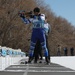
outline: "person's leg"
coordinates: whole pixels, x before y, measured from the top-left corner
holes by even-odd
[[[33,59],[34,50],[36,43],[36,34],[37,33],[33,32],[31,37],[31,41],[29,53],[29,59],[28,61],[30,64]]]
[[[42,48],[44,51],[45,60],[48,64],[49,63],[48,54],[48,50],[46,46],[46,38],[44,33],[41,33],[40,37],[40,41],[42,46]]]
[[[41,61],[42,59],[42,47],[39,39],[38,41],[38,56],[39,54]]]
[[[38,57],[39,59],[38,53],[39,55],[38,50],[38,40],[37,40],[34,51],[34,63],[37,63]]]
[[[74,53],[72,49],[72,56],[74,56]]]
[[[72,55],[72,49],[71,51],[71,57]]]
[[[34,53],[35,43],[33,43],[31,42],[29,53],[29,58],[28,62],[31,63],[31,60],[32,62],[34,55],[33,57]]]
[[[36,64],[38,59],[39,59],[39,55],[41,60],[42,60],[42,47],[39,39],[38,38],[36,45],[35,44],[34,55],[35,58],[34,61]]]
[[[66,56],[66,50],[64,50],[64,56]]]
[[[40,60],[42,60],[43,59],[42,54],[42,49],[40,49],[39,56],[40,56]]]
[[[67,50],[65,50],[65,56],[67,56]]]
[[[48,58],[50,62],[50,52],[48,44],[48,36],[46,36],[46,44],[48,51]]]

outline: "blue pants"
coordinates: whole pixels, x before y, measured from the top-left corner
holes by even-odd
[[[31,42],[30,46],[29,55],[31,57],[33,57],[34,50],[37,40],[39,40],[41,44],[43,51],[44,49],[44,54],[46,58],[48,55],[48,51],[46,45],[46,40],[45,33],[43,28],[36,28],[38,29],[33,29],[31,37]]]

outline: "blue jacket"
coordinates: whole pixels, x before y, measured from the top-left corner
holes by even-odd
[[[24,17],[22,17],[22,19],[26,25],[27,24],[32,23],[32,28],[44,28],[45,16],[46,15],[42,14],[38,16],[36,16],[34,15],[33,17],[28,19]]]

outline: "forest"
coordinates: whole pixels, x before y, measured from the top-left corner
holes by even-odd
[[[69,48],[67,49],[70,50],[70,47],[75,47],[75,27],[64,18],[65,17],[58,16],[51,10],[50,6],[49,6],[46,4],[45,3],[43,0],[0,0],[0,45],[3,46],[12,47],[10,48],[16,49],[20,48],[23,52],[28,52],[30,45],[30,41],[27,39],[30,39],[31,35],[31,24],[27,25],[24,24],[18,14],[18,13],[20,10],[31,11],[36,7],[39,7],[41,9],[41,13],[45,14],[47,16],[48,20],[48,22],[51,26],[51,33],[49,33],[48,40],[48,42],[51,56],[52,55],[56,55],[57,50],[57,46],[60,45],[61,45],[62,49],[62,56],[63,54],[63,48],[65,47]],[[70,53],[71,52],[68,52],[68,56]]]

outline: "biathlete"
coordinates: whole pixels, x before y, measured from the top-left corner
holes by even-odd
[[[45,15],[44,14],[40,14],[40,10],[37,6],[35,9],[34,7],[33,13],[34,11],[34,15],[30,15],[30,16],[26,18],[26,16],[21,14],[20,15],[20,16],[26,25],[27,24],[32,23],[32,30],[31,41],[29,53],[29,59],[28,61],[30,64],[33,58],[34,49],[37,41],[38,39],[40,41],[42,48],[44,51],[45,60],[47,64],[49,64],[48,55],[48,50],[46,46],[46,39],[44,27],[45,19]],[[27,16],[28,16],[28,15],[27,14]]]

